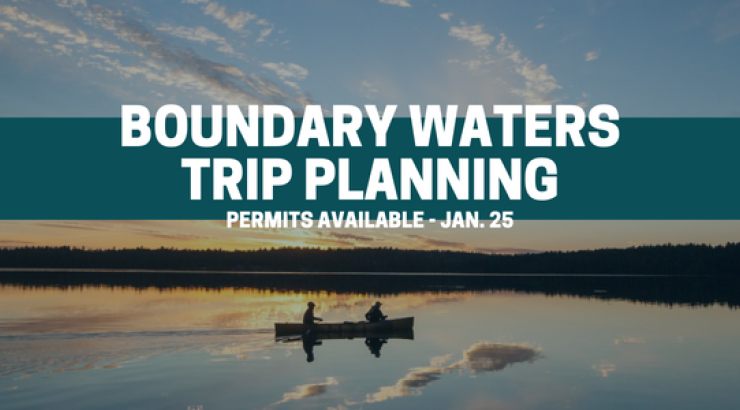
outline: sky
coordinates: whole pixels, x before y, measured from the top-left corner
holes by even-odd
[[[242,2],[227,0],[97,1],[75,0],[0,0],[0,117],[118,117],[121,104],[144,104],[153,109],[165,104],[285,104],[299,112],[306,104],[399,105],[399,116],[409,104],[576,104],[586,107],[604,103],[616,105],[622,117],[740,117],[740,0],[708,1],[632,1],[626,0],[518,1],[328,0]],[[0,245],[152,246],[245,248],[276,245],[337,246],[393,246],[429,249],[441,248],[496,252],[629,246],[642,243],[690,242],[721,243],[737,240],[737,222],[667,221],[520,221],[507,233],[430,229],[421,232],[387,231],[229,231],[218,221],[0,221]]]
[[[603,1],[593,0],[512,2],[508,1],[334,0],[240,2],[224,0],[108,1],[62,0],[0,0],[0,116],[119,116],[121,103],[136,103],[157,107],[167,103],[188,104],[235,103],[281,103],[298,109],[305,104],[456,104],[546,103],[591,105],[602,103],[614,104],[623,116],[740,116],[740,82],[736,81],[740,63],[740,1]]]

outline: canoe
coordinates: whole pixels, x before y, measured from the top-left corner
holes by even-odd
[[[377,322],[369,322],[365,321],[355,322],[321,322],[314,324],[311,328],[312,332],[319,334],[325,334],[348,335],[347,337],[354,335],[359,337],[368,334],[381,334],[385,332],[394,332],[398,330],[413,329],[414,317],[405,317],[407,318],[390,319]],[[276,336],[299,335],[304,333],[304,325],[301,323],[275,323],[275,328]]]
[[[388,340],[393,339],[414,340],[414,332],[412,328],[407,328],[405,329],[395,329],[376,331],[371,331],[335,333],[327,333],[323,332],[315,335],[315,339],[318,341],[327,340],[334,340],[373,339],[381,339]],[[275,340],[281,342],[297,342],[303,339],[303,335],[285,334],[276,333]]]

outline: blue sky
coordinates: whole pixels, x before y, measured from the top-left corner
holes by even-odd
[[[119,116],[121,104],[144,104],[154,109],[164,104],[287,104],[299,112],[305,104],[398,104],[400,116],[408,104],[579,104],[585,107],[602,103],[615,105],[623,116],[697,117],[740,116],[740,0],[690,1],[573,0],[567,1],[277,0],[254,2],[226,0],[97,1],[89,0],[0,0],[0,116],[63,117]],[[455,249],[493,252],[628,246],[651,243],[737,241],[738,221],[712,222],[682,221],[523,221],[505,235],[465,231],[447,232],[427,230],[421,235],[398,232],[371,233],[362,231],[264,232],[225,230],[219,221],[0,221],[0,246],[33,245],[223,247],[249,248],[274,245],[341,246],[388,246]]]
[[[615,105],[623,116],[740,116],[740,111],[740,1],[487,1],[349,0],[239,2],[227,0],[109,1],[61,0],[30,1],[0,0],[0,116],[118,116],[122,103],[137,103],[157,107],[163,104],[280,103],[299,109],[305,104],[452,104],[554,103],[591,105],[604,102]]]

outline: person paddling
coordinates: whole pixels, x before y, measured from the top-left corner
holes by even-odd
[[[388,317],[383,315],[382,311],[380,310],[381,302],[378,301],[373,305],[365,315],[366,320],[372,323],[381,321],[386,319]]]
[[[315,305],[313,302],[308,302],[308,308],[304,314],[303,318],[304,332],[310,332],[311,327],[315,324],[315,321],[323,321],[323,319],[314,315],[314,311]]]

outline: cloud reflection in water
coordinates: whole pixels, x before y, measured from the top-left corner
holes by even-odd
[[[338,381],[332,377],[327,377],[325,382],[321,383],[307,384],[297,386],[294,391],[284,394],[283,399],[275,404],[279,404],[294,400],[298,400],[310,397],[321,395],[325,393],[328,386],[337,385]]]
[[[473,345],[464,352],[461,360],[445,366],[451,355],[432,358],[430,366],[415,368],[393,385],[381,387],[378,392],[367,395],[365,403],[375,403],[401,397],[420,395],[422,390],[432,382],[440,379],[442,375],[455,370],[468,370],[472,373],[478,373],[498,371],[517,363],[527,362],[531,363],[541,357],[541,349],[531,347],[525,343],[499,344],[488,342],[480,342]]]

